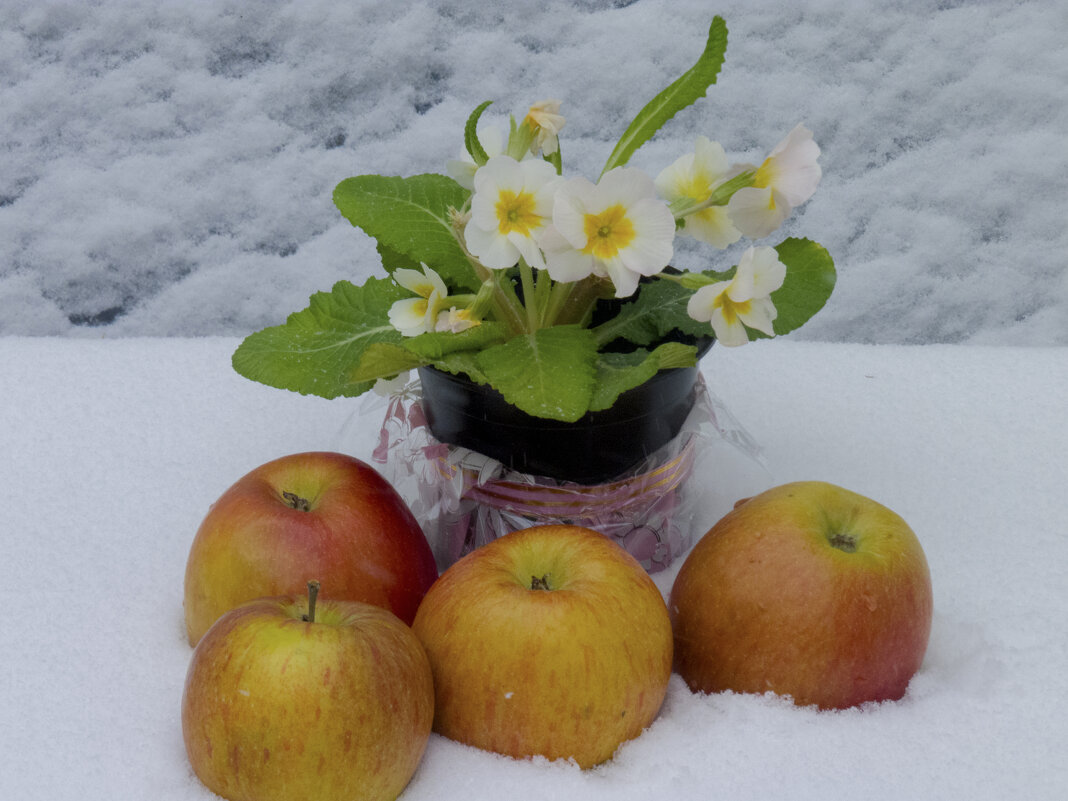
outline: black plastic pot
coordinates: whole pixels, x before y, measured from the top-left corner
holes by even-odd
[[[498,391],[466,378],[427,367],[419,369],[423,392],[423,406],[431,432],[439,441],[481,452],[518,471],[581,484],[601,484],[626,475],[650,454],[676,438],[696,399],[697,367],[662,370],[647,382],[620,395],[616,403],[607,410],[588,413],[574,424],[530,416],[505,401]],[[710,341],[699,352],[707,350]]]

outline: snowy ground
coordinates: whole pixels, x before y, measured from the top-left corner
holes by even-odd
[[[692,694],[674,677],[660,719],[607,764],[587,773],[570,764],[509,760],[434,737],[404,800],[469,801],[517,796],[556,799],[941,799],[1054,801],[1068,794],[1063,744],[1068,734],[1068,596],[1063,573],[1068,560],[1064,399],[1068,386],[1068,348],[846,345],[781,341],[711,352],[703,364],[711,386],[764,448],[771,480],[825,479],[874,497],[906,517],[925,547],[933,578],[936,613],[928,655],[903,701],[836,714],[798,708],[773,697]],[[344,449],[367,460],[382,416],[359,400],[330,402],[270,389],[237,377],[228,365],[237,338],[89,340],[0,337],[5,378],[0,400],[0,479],[5,498],[0,517],[5,552],[0,564],[0,604],[7,611],[0,632],[0,797],[7,801],[111,799],[209,799],[185,761],[178,710],[189,656],[182,623],[182,577],[192,536],[209,505],[229,484],[258,464],[283,454],[310,449]],[[674,575],[658,576],[665,592]]]
[[[563,148],[569,172],[596,173],[634,112],[697,59],[712,14],[724,15],[731,33],[726,66],[707,100],[681,115],[633,160],[654,173],[689,148],[698,133],[721,141],[732,159],[758,159],[799,121],[806,121],[823,149],[824,184],[787,230],[825,243],[837,261],[842,279],[828,308],[797,337],[827,341],[894,343],[1068,344],[1068,191],[1068,47],[1068,4],[1060,0],[754,2],[750,0],[637,0],[381,2],[377,0],[220,0],[216,2],[4,0],[0,13],[0,334],[240,336],[283,319],[337,279],[372,275],[378,266],[372,244],[339,216],[330,201],[334,184],[352,174],[438,172],[460,149],[463,122],[478,102],[496,100],[486,118],[501,120],[544,97],[561,98],[568,119]]]

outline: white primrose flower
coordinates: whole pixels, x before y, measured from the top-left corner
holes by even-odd
[[[464,238],[467,248],[484,266],[494,269],[505,269],[516,265],[521,257],[531,266],[544,268],[544,258],[535,240],[551,220],[554,191],[561,180],[552,165],[542,160],[518,161],[508,156],[493,157],[474,174],[474,193],[471,200],[471,216],[464,229]]]
[[[528,124],[534,132],[534,138],[530,148],[531,153],[536,155],[540,152],[546,155],[551,155],[557,151],[559,146],[558,135],[565,124],[565,118],[559,114],[561,101],[553,99],[547,99],[535,103],[530,107],[524,122]]]
[[[728,212],[735,226],[745,235],[751,238],[760,238],[773,232],[794,208],[807,201],[814,193],[822,175],[818,160],[820,150],[811,132],[800,123],[778,144],[755,172],[753,186],[737,190],[728,203]]]
[[[737,170],[731,170],[723,146],[700,135],[696,140],[694,152],[681,156],[672,164],[661,171],[655,180],[656,187],[661,196],[670,203],[680,200],[688,200],[699,203],[707,200],[719,185],[736,174]],[[723,250],[741,237],[741,233],[732,223],[725,205],[708,206],[683,218],[682,232]]]
[[[657,197],[653,179],[636,168],[618,167],[605,174],[597,185],[581,177],[566,181],[557,192],[553,208],[553,224],[539,240],[546,254],[546,266],[552,279],[565,282],[578,281],[592,274],[610,278],[616,290],[617,298],[633,295],[641,276],[660,274],[673,256],[674,218],[666,204]]]
[[[404,336],[414,336],[435,330],[438,315],[448,296],[448,290],[443,280],[435,271],[422,264],[422,271],[400,268],[393,271],[393,278],[401,286],[415,293],[418,297],[399,300],[393,303],[388,313],[389,322]]]
[[[779,261],[774,247],[749,247],[742,255],[734,277],[728,281],[722,281],[699,288],[688,301],[687,310],[690,317],[700,322],[710,322],[718,342],[727,346],[743,345],[749,341],[746,325],[774,337],[773,322],[777,315],[777,311],[769,295],[783,285],[787,268]]]

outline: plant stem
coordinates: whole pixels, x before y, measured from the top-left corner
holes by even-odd
[[[566,285],[568,288],[561,298],[550,301],[550,305],[556,307],[552,324],[560,325],[571,324],[587,325],[598,299],[611,297],[612,284],[608,280],[595,276],[590,276],[575,283]]]
[[[307,582],[308,602],[308,613],[302,618],[310,623],[315,623],[315,614],[317,598],[320,587],[320,582],[316,580],[311,580]]]
[[[523,289],[524,305],[527,321],[527,332],[532,333],[539,329],[539,318],[535,284],[532,267],[521,257],[519,263],[519,269]]]
[[[492,306],[496,318],[507,326],[514,335],[527,330],[523,316],[523,306],[519,301],[505,271],[495,271],[493,277],[494,289]]]

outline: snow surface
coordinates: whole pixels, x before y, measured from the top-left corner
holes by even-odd
[[[1063,744],[1068,736],[1068,586],[1065,395],[1068,390],[1068,349],[930,345],[919,347],[782,341],[712,351],[702,364],[710,385],[765,450],[769,481],[829,480],[879,500],[907,519],[924,545],[934,582],[934,625],[925,662],[903,700],[839,713],[819,712],[771,696],[694,695],[673,676],[665,706],[653,726],[598,769],[584,772],[572,764],[501,758],[432,735],[424,761],[402,799],[448,801],[522,797],[545,799],[941,799],[1054,801],[1068,796]],[[306,449],[343,449],[368,461],[382,415],[372,402],[303,397],[243,380],[228,365],[239,338],[88,340],[0,337],[4,381],[0,401],[0,523],[5,551],[0,570],[0,798],[7,800],[211,799],[188,767],[180,734],[180,698],[191,651],[183,636],[182,579],[191,539],[210,504],[237,478],[266,460]],[[732,477],[729,460],[722,475],[701,476],[710,486]],[[674,570],[656,577],[666,593]]]
[[[478,102],[496,100],[485,119],[501,121],[545,97],[561,98],[568,121],[562,148],[569,173],[596,175],[618,137],[640,106],[697,60],[713,13],[724,15],[731,33],[725,69],[706,100],[682,113],[632,161],[653,173],[690,148],[698,133],[719,140],[735,160],[758,160],[801,120],[823,148],[824,183],[781,235],[806,235],[827,245],[840,269],[840,283],[827,309],[796,336],[801,339],[881,343],[1068,344],[1068,150],[1064,133],[1068,126],[1068,4],[1061,0],[759,2],[755,0],[638,0],[380,2],[376,0],[220,0],[213,2],[3,0],[0,17],[0,334],[84,336],[244,335],[283,319],[340,278],[362,279],[379,271],[373,244],[332,208],[335,183],[352,174],[439,172],[460,149],[463,122]],[[708,264],[684,248],[677,259],[684,267]],[[733,250],[710,266],[725,268],[738,258]]]

